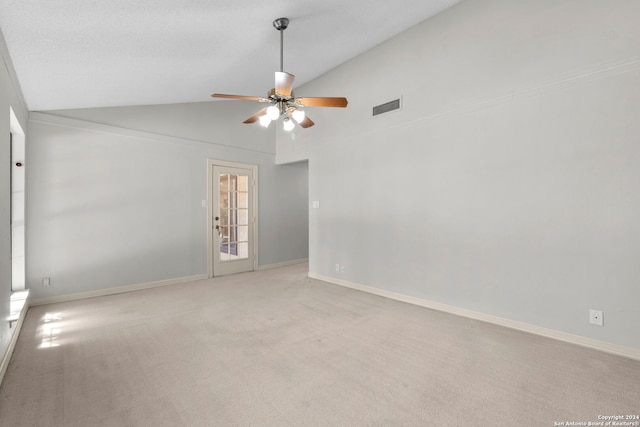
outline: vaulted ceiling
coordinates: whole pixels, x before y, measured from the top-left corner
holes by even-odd
[[[216,92],[263,96],[273,85],[274,72],[280,67],[280,35],[272,25],[274,18],[289,17],[290,24],[284,35],[284,70],[296,75],[296,86],[303,84],[401,32],[459,2],[461,0],[273,0],[269,1],[181,0],[3,0],[0,4],[0,25],[30,111],[44,110],[211,101],[210,94]]]

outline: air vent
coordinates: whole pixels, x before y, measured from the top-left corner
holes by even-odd
[[[373,107],[373,116],[375,116],[386,113],[396,110],[400,109],[400,99],[396,99],[391,101],[390,101],[380,105],[376,106]]]

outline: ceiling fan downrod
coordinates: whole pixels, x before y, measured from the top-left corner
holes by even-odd
[[[280,33],[280,71],[282,72],[284,71],[283,66],[283,31],[287,28],[289,23],[289,18],[284,17],[273,20],[273,25]]]

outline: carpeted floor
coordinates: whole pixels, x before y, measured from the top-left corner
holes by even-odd
[[[0,426],[486,426],[552,426],[570,422],[597,422],[599,416],[640,415],[640,362],[327,284],[306,277],[306,263],[287,267],[129,293],[31,308],[0,391]]]

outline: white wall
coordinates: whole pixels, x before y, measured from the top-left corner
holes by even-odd
[[[307,169],[305,164],[275,166],[274,161],[274,134],[259,127],[242,125],[243,118],[251,115],[255,105],[234,101],[141,107],[104,108],[31,114],[27,149],[30,162],[28,173],[28,253],[27,283],[33,299],[198,275],[207,274],[206,241],[206,212],[201,201],[207,199],[207,158],[255,164],[259,165],[259,219],[258,252],[260,266],[308,257]],[[51,286],[46,288],[41,285],[44,277],[51,277]]]
[[[343,65],[297,90],[299,96],[348,96],[348,109],[308,109],[317,126],[296,134],[295,142],[281,132],[277,136],[277,159],[282,162],[309,158],[310,201],[320,200],[320,209],[310,209],[310,272],[636,349],[640,348],[640,285],[640,221],[640,50],[640,1],[554,0],[550,1],[467,0]],[[403,96],[403,110],[371,119],[371,106]],[[588,308],[604,310],[605,327],[588,325]],[[336,262],[345,266],[345,273],[335,273]]]
[[[10,213],[10,109],[12,108],[22,129],[26,128],[28,113],[3,36],[0,29],[0,362],[4,356],[8,348],[12,333],[8,323],[5,319],[9,318],[11,288],[10,284],[11,270],[11,259],[10,252],[11,248]]]

